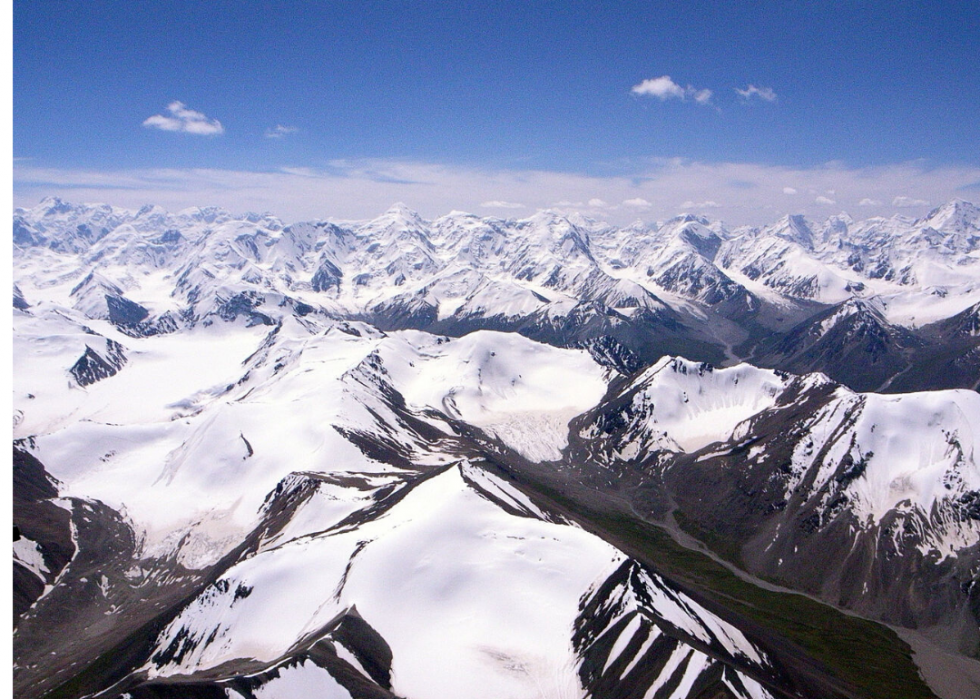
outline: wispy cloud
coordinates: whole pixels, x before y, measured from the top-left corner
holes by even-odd
[[[701,89],[699,90],[695,90],[690,93],[698,104],[705,105],[709,105],[713,94],[711,90],[707,89]],[[689,91],[694,90],[689,85],[687,89]]]
[[[776,102],[777,96],[773,89],[769,87],[760,87],[750,84],[744,89],[735,88],[735,92],[739,94],[744,100],[749,100],[754,97],[767,102]]]
[[[853,169],[837,163],[810,168],[792,168],[752,163],[709,163],[678,159],[656,159],[633,164],[615,177],[540,170],[495,170],[400,160],[340,160],[324,168],[297,167],[270,171],[245,171],[210,169],[72,170],[36,167],[30,162],[13,162],[13,193],[15,206],[32,206],[48,194],[74,201],[103,202],[135,209],[150,202],[174,211],[195,205],[219,205],[234,212],[270,210],[287,222],[320,218],[359,219],[377,216],[396,201],[403,201],[429,219],[456,210],[480,212],[484,203],[524,203],[526,212],[555,207],[569,212],[579,211],[615,224],[630,224],[639,214],[647,221],[663,220],[679,213],[677,202],[693,203],[692,209],[706,211],[732,225],[768,223],[789,212],[825,217],[829,206],[814,202],[818,195],[834,200],[839,210],[856,210],[885,216],[908,211],[909,202],[939,202],[963,196],[961,187],[980,181],[980,167],[957,166],[933,167],[919,162]],[[786,181],[813,197],[788,197],[782,193]],[[602,209],[589,202],[594,199],[624,203]],[[895,192],[915,193],[917,199],[896,197]]]
[[[792,187],[783,187],[783,193],[787,195],[796,195],[798,192],[798,190]]]
[[[929,206],[930,202],[926,200],[913,198],[905,196],[896,196],[892,202],[892,206],[899,208],[909,208]]]
[[[225,130],[218,120],[208,118],[205,114],[187,108],[185,104],[179,101],[173,101],[166,107],[171,116],[157,115],[152,116],[143,121],[143,127],[154,128],[165,131],[181,132],[199,135],[221,135]]]
[[[697,202],[687,200],[680,205],[680,208],[684,210],[696,210],[713,209],[720,208],[721,205],[712,200]]]
[[[641,198],[633,198],[631,199],[625,200],[621,203],[626,206],[636,208],[649,208],[653,205],[645,199]]]
[[[700,105],[710,105],[713,92],[708,89],[699,89],[689,85],[683,87],[673,81],[669,75],[666,75],[645,80],[633,87],[631,91],[634,95],[655,97],[663,101],[677,99],[684,101],[691,99]]]
[[[299,130],[295,127],[291,126],[277,125],[276,127],[267,129],[265,132],[265,138],[280,139],[290,134],[296,133]]]
[[[499,200],[491,200],[480,203],[480,208],[491,208],[514,209],[526,208],[524,204]]]
[[[280,171],[287,174],[305,177],[318,177],[322,174],[315,169],[308,167],[281,167]]]
[[[814,199],[816,204],[824,206],[833,205],[837,203],[836,201],[825,196],[819,196]]]

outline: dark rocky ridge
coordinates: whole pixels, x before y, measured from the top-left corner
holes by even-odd
[[[733,564],[762,579],[824,599],[830,604],[899,626],[923,629],[949,650],[980,658],[980,585],[976,585],[976,563],[980,558],[980,546],[973,546],[947,557],[917,548],[934,528],[975,520],[980,513],[973,505],[980,494],[968,493],[956,501],[943,500],[931,513],[892,511],[877,525],[869,527],[855,519],[844,490],[865,468],[848,453],[837,462],[827,456],[835,441],[828,441],[804,475],[792,472],[791,455],[807,440],[806,421],[834,399],[837,385],[829,381],[810,385],[797,378],[781,393],[775,406],[756,415],[735,440],[710,445],[689,454],[640,447],[629,460],[619,456],[625,444],[639,439],[630,429],[649,418],[633,414],[633,396],[640,387],[622,381],[612,386],[603,403],[573,422],[562,468],[593,488],[613,488],[638,515],[669,528],[678,528]],[[831,468],[832,476],[816,489],[813,482],[819,469]],[[591,425],[596,436],[584,440],[577,435]],[[787,499],[786,484],[791,478],[800,482]],[[851,412],[861,410],[860,399]]]
[[[126,364],[126,358],[123,347],[112,339],[105,339],[105,346],[104,355],[87,345],[84,353],[69,370],[71,375],[80,386],[84,387],[114,375]]]
[[[251,554],[285,525],[305,500],[313,496],[324,474],[310,474],[279,486],[268,496],[261,524],[237,547],[209,570],[186,572],[173,561],[138,561],[143,575],[136,581],[124,574],[135,562],[133,534],[115,512],[96,502],[73,501],[79,549],[60,585],[21,618],[16,647],[15,685],[18,697],[74,697],[92,693],[107,697],[218,697],[230,688],[246,697],[290,666],[310,661],[323,669],[355,697],[390,698],[391,651],[384,639],[352,609],[312,634],[281,658],[270,663],[236,662],[193,676],[151,681],[135,670],[148,661],[162,664],[192,650],[200,641],[178,634],[176,643],[149,656],[160,630],[193,598],[225,583],[220,574]],[[691,699],[705,691],[726,692],[728,686],[740,687],[737,672],[748,673],[778,697],[805,696],[860,697],[846,682],[830,681],[804,659],[788,656],[773,636],[735,616],[732,620],[774,664],[764,668],[726,651],[718,641],[702,642],[646,606],[634,611],[647,619],[609,672],[600,671],[612,637],[596,643],[597,636],[609,623],[607,599],[617,590],[634,589],[642,567],[626,562],[589,601],[583,599],[576,643],[583,654],[582,678],[596,697],[642,696],[657,679],[676,686],[677,672],[661,678],[666,656],[673,652],[706,654],[715,660],[699,679]],[[521,464],[520,459],[471,428],[457,422],[457,450],[493,470],[503,463]],[[336,525],[348,529],[383,515],[419,483],[440,471],[421,473],[406,470],[402,486],[379,493],[375,504]],[[27,498],[55,493],[39,462],[23,449],[20,457],[33,477],[20,479]],[[376,457],[397,463],[405,458],[379,437],[364,435],[358,445]],[[624,682],[613,682],[613,676],[631,662],[655,625],[665,638],[650,648]],[[366,677],[337,656],[336,645],[341,643],[370,675]],[[641,574],[660,581],[661,594],[676,597],[681,589],[650,571]],[[725,619],[730,613],[714,604],[710,610]],[[640,590],[638,599],[649,605],[649,593]],[[235,595],[248,596],[249,589],[237,589]],[[370,487],[354,478],[352,487]]]

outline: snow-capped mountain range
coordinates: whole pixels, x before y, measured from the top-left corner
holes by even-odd
[[[429,222],[401,205],[368,222],[282,223],[271,215],[234,216],[216,209],[129,211],[50,200],[14,214],[14,352],[15,690],[18,697],[450,697],[891,697],[895,681],[911,696],[968,697],[980,684],[980,471],[975,453],[980,408],[980,209],[955,200],[920,220],[787,217],[769,227],[734,229],[693,216],[621,229],[545,211],[525,220],[483,219],[457,212]],[[839,629],[874,629],[862,650],[876,665],[863,674],[792,620],[825,616]],[[658,532],[670,534],[656,552],[643,542]],[[762,617],[757,593],[780,612]]]
[[[968,202],[952,201],[919,221],[898,217],[855,222],[842,214],[821,223],[790,215],[768,227],[733,229],[692,216],[620,229],[580,217],[541,212],[523,221],[482,218],[456,212],[429,222],[400,204],[373,221],[354,223],[309,222],[285,226],[271,215],[233,216],[219,209],[193,209],[171,215],[154,206],[131,212],[107,206],[75,206],[50,198],[14,216],[14,260],[21,303],[55,300],[93,318],[109,318],[133,335],[170,331],[173,327],[244,316],[251,323],[272,324],[288,312],[365,320],[384,330],[413,328],[454,335],[481,328],[513,331],[559,346],[577,346],[599,337],[612,337],[647,364],[668,353],[723,364],[743,359],[774,368],[824,372],[862,391],[974,387],[980,364],[975,330],[951,339],[939,323],[961,314],[976,326],[980,301],[980,210]],[[831,356],[837,351],[867,355],[865,370],[849,372]],[[788,333],[823,312],[819,325],[801,339]],[[938,368],[926,377],[918,372],[922,366]],[[951,340],[957,347],[956,358],[947,356]]]

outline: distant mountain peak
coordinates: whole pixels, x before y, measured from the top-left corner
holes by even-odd
[[[814,235],[809,223],[802,214],[795,214],[786,216],[777,223],[775,234],[779,237],[794,243],[802,245],[806,249],[811,251],[814,247]]]
[[[396,202],[385,211],[380,218],[404,219],[413,223],[422,223],[423,220],[419,213],[402,202]]]
[[[980,231],[980,208],[973,204],[961,199],[954,199],[931,211],[922,221],[923,224],[943,232],[955,233],[974,232]]]

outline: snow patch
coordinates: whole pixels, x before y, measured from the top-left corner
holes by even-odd
[[[22,565],[45,583],[47,579],[45,575],[51,572],[44,561],[43,554],[39,545],[35,542],[23,536],[13,543],[13,552],[14,560]]]
[[[693,452],[715,442],[726,440],[740,423],[774,405],[778,394],[786,387],[786,381],[774,372],[743,364],[729,368],[719,369],[678,358],[666,357],[640,375],[632,384],[640,387],[634,396],[632,406],[635,414],[644,416],[646,429],[651,433],[663,433],[683,452]]]
[[[295,699],[299,697],[318,697],[324,699],[351,699],[351,694],[342,686],[325,670],[309,660],[304,660],[300,665],[277,668],[278,676],[252,691],[257,699]],[[230,688],[227,692],[230,699],[236,692]]]

